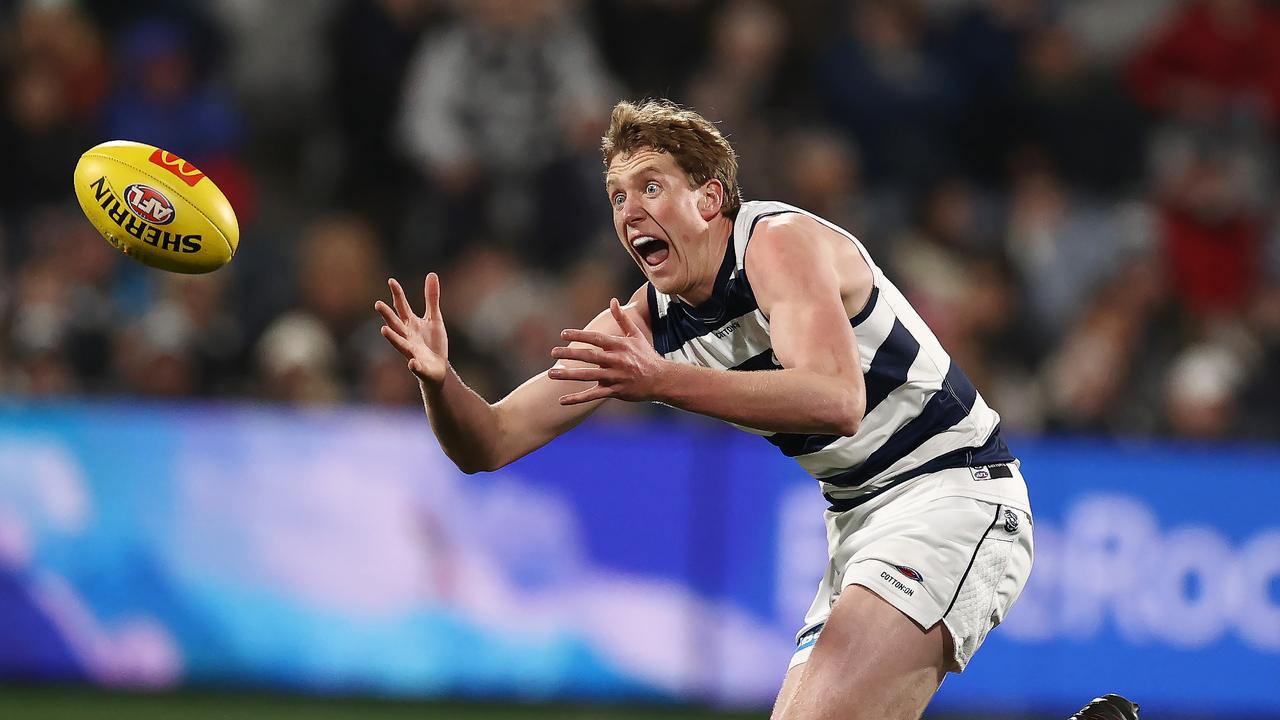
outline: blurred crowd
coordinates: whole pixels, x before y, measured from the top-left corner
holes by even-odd
[[[642,280],[612,235],[597,144],[617,99],[668,96],[718,122],[738,149],[745,196],[792,202],[844,226],[863,241],[1014,431],[1280,439],[1280,270],[1277,153],[1280,124],[1280,5],[1260,0],[431,0],[176,0],[92,2],[0,2],[3,146],[8,165],[0,180],[0,395],[28,398],[207,397],[307,403],[417,403],[417,390],[400,357],[382,340],[371,305],[396,275],[420,308],[424,273],[439,271],[452,360],[464,378],[492,400],[547,365],[560,328],[584,325],[615,295],[626,298]],[[215,274],[187,277],[147,269],[120,256],[83,220],[71,192],[71,171],[81,151],[116,137],[155,144],[193,161],[222,187],[240,214],[242,237],[236,260]]]

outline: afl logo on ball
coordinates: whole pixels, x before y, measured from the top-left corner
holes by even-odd
[[[174,208],[169,199],[152,187],[141,184],[133,184],[126,187],[124,194],[124,198],[131,211],[146,222],[155,225],[166,225],[172,222],[175,216]]]

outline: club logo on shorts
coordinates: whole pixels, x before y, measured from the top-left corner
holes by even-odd
[[[892,565],[896,569],[906,577],[917,582],[923,583],[923,575],[911,567],[899,565]]]
[[[1019,521],[1017,515],[1010,509],[1006,508],[1003,512],[1005,530],[1009,533],[1016,533],[1019,527]]]
[[[175,216],[175,210],[170,200],[157,190],[147,185],[135,183],[127,186],[123,195],[126,202],[132,212],[145,221],[154,225],[166,225],[172,222]]]
[[[990,480],[992,476],[988,467],[976,467],[974,468],[970,468],[971,473],[975,481],[981,481]]]

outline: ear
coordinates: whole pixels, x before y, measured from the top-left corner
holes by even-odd
[[[700,194],[698,205],[700,214],[705,221],[709,222],[720,214],[725,192],[723,185],[718,179],[709,179],[699,190]]]

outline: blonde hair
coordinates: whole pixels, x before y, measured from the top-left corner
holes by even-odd
[[[621,100],[613,109],[608,130],[602,139],[601,148],[606,169],[617,155],[629,155],[646,148],[669,154],[686,174],[692,187],[698,187],[712,179],[718,179],[724,190],[720,213],[734,219],[743,201],[737,179],[737,156],[731,145],[713,124],[697,113],[666,99],[647,99],[637,104]]]

